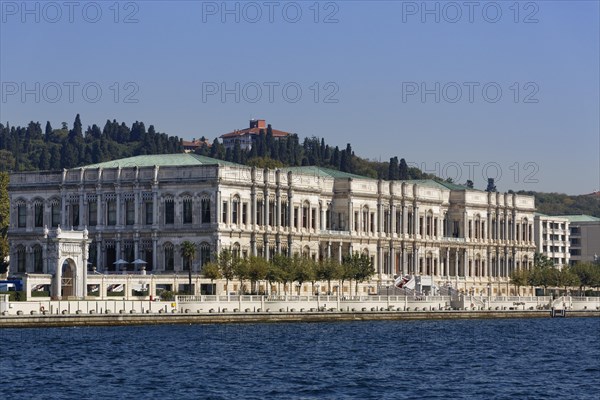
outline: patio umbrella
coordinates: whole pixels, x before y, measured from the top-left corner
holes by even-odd
[[[138,258],[131,263],[135,265],[135,269],[136,271],[141,267],[139,266],[143,266],[147,264],[147,262],[143,260]]]
[[[118,266],[126,264],[130,264],[128,262],[122,259],[120,259],[116,261],[112,264],[114,264]]]

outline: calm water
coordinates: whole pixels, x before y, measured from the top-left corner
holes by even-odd
[[[321,398],[400,399],[452,399],[461,398],[484,399],[598,399],[600,391],[600,318],[568,319],[445,321],[417,321],[299,324],[214,325],[0,330],[0,398],[81,399],[81,398],[202,399],[256,398],[311,399]]]

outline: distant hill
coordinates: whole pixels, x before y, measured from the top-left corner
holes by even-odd
[[[569,195],[558,193],[549,193],[530,191],[518,191],[517,194],[535,195],[535,203],[537,211],[550,215],[562,215],[585,214],[600,217],[600,198],[598,192],[584,195]]]
[[[71,128],[65,122],[57,130],[47,121],[44,130],[39,122],[30,122],[26,128],[0,124],[0,171],[58,170],[138,155],[179,153],[184,151],[183,141],[176,136],[156,132],[154,126],[137,121],[129,126],[123,122],[107,120],[102,129],[95,123],[85,129],[78,113]],[[431,179],[442,181],[439,177],[408,166],[404,158],[393,157],[387,162],[372,161],[357,156],[349,143],[343,148],[327,144],[323,138],[305,137],[301,143],[298,135],[292,134],[285,138],[274,139],[272,127],[268,125],[256,138],[250,150],[242,150],[238,147],[227,149],[216,138],[209,147],[207,140],[203,140],[204,145],[195,150],[198,154],[233,162],[260,167],[302,166],[315,165],[378,179],[392,180]],[[549,215],[566,214],[586,214],[600,217],[600,192],[576,196],[570,196],[565,194],[528,191],[517,192],[535,196],[538,211]]]

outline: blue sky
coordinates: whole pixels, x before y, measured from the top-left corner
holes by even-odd
[[[328,143],[342,147],[349,141],[359,156],[384,160],[396,155],[421,168],[463,182],[473,178],[476,187],[485,189],[486,177],[495,177],[499,190],[518,189],[566,192],[574,195],[600,190],[599,1],[474,2],[471,9],[462,2],[351,1],[243,2],[167,1],[74,2],[72,10],[60,2],[15,2],[1,0],[0,5],[0,121],[16,125],[49,120],[56,127],[80,113],[84,126],[114,118],[129,123],[138,120],[155,125],[157,130],[188,139],[203,136],[211,138],[232,130],[246,127],[249,118],[263,118],[278,129],[325,138]]]

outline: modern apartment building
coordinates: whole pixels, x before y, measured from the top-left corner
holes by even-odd
[[[600,218],[587,215],[565,215],[560,217],[569,220],[570,232],[570,264],[572,265],[578,262],[598,262],[600,255]]]
[[[547,256],[557,267],[568,266],[570,262],[570,242],[569,219],[564,217],[550,216],[536,212],[535,217],[535,240],[537,252],[541,253]]]

